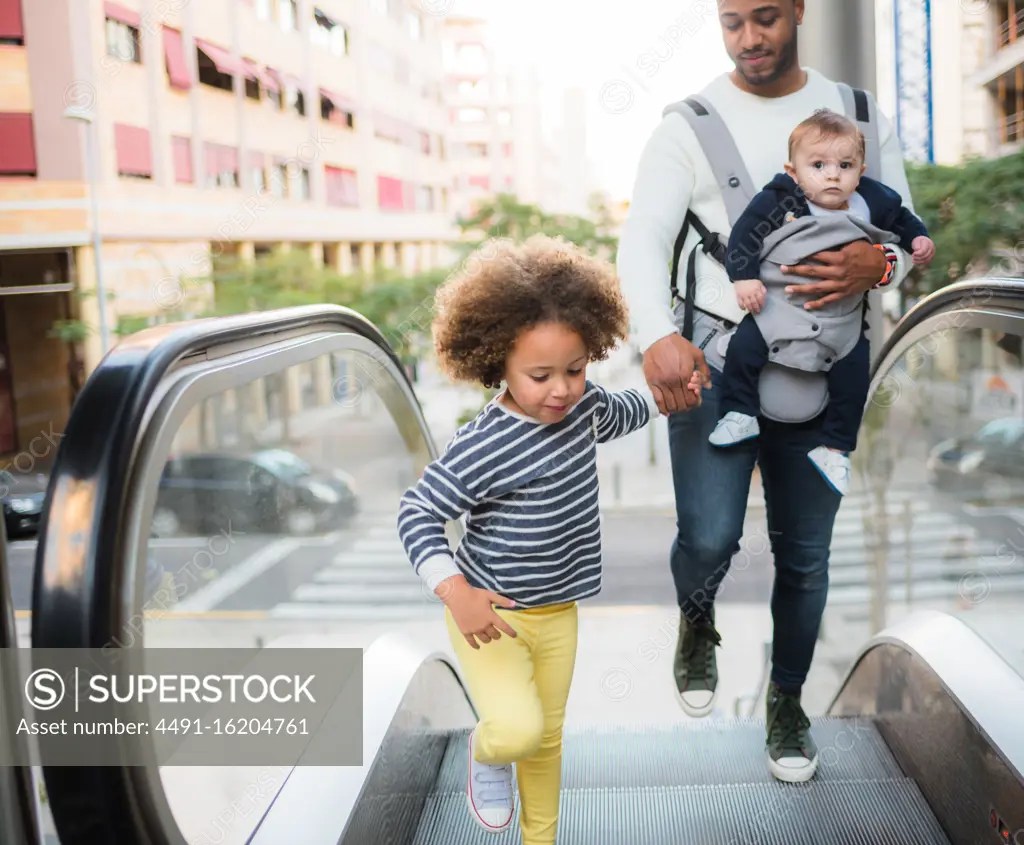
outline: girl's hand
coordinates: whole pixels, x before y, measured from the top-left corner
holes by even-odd
[[[514,638],[518,635],[512,627],[494,611],[493,604],[508,608],[516,607],[514,601],[489,591],[470,586],[463,575],[458,575],[447,579],[437,586],[435,592],[448,607],[457,626],[469,645],[475,649],[480,649],[476,639],[485,644],[500,639],[502,631]]]

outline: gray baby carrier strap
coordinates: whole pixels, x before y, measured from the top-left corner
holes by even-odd
[[[687,120],[710,164],[715,179],[720,186],[731,229],[757,192],[728,128],[721,116],[706,98],[694,95],[665,107],[663,114],[677,113]],[[698,248],[723,266],[729,236],[711,232],[689,208],[674,246],[670,277],[672,301],[683,306],[682,336],[694,342],[695,319],[716,326],[721,323],[711,315],[695,314],[696,274],[695,262]],[[762,371],[759,384],[761,412],[767,418],[786,423],[800,423],[812,419],[822,412],[828,403],[827,381],[824,373],[807,371],[769,362]],[[866,138],[866,176],[880,179],[880,157],[874,99],[866,92],[838,82],[847,117],[856,122]],[[679,297],[678,276],[683,251],[691,225],[698,234],[698,242],[688,256],[684,295]],[[714,334],[714,329],[700,344],[703,349]]]

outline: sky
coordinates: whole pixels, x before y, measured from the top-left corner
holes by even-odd
[[[454,14],[482,13],[491,20],[496,51],[532,60],[539,66],[544,92],[545,117],[557,117],[561,93],[570,86],[584,89],[588,106],[588,158],[592,161],[597,183],[615,198],[627,199],[630,195],[638,158],[665,105],[702,89],[711,79],[731,68],[717,23],[716,0],[488,0],[444,0]]]

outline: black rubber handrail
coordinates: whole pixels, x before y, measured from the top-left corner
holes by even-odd
[[[39,822],[36,810],[35,786],[30,766],[0,766],[0,842],[22,843],[36,845],[39,841]],[[27,716],[19,663],[6,658],[0,670],[0,726],[8,742],[12,743],[19,759],[25,759],[29,751],[25,736],[18,734],[17,728],[23,717]],[[0,519],[0,645],[10,657],[19,646],[11,592],[9,588],[11,584],[6,528],[4,522]]]
[[[891,367],[894,362],[887,361],[893,350],[900,345],[904,338],[927,320],[944,312],[958,310],[1007,310],[1024,312],[1024,278],[983,277],[976,279],[964,280],[939,289],[918,302],[898,323],[875,357],[871,374],[872,380],[884,368]]]
[[[408,387],[401,364],[382,333],[361,315],[344,307],[324,305],[207,319],[150,328],[121,341],[98,365],[75,400],[51,473],[37,543],[32,602],[32,647],[37,648],[100,648],[109,643],[122,623],[119,597],[127,574],[109,563],[126,559],[121,527],[127,518],[128,488],[136,447],[152,404],[165,378],[179,362],[231,344],[245,343],[255,349],[285,337],[328,331],[357,334],[372,342],[397,367]],[[165,832],[152,829],[155,808],[138,804],[148,798],[134,790],[129,768],[105,767],[44,767],[44,776],[53,817],[62,845],[91,845],[98,842],[171,843]]]

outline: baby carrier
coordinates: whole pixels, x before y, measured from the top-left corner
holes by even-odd
[[[696,95],[665,107],[662,114],[679,113],[690,124],[711,166],[714,176],[720,186],[731,228],[757,193],[731,135],[720,115],[705,98]],[[708,352],[708,344],[719,328],[721,322],[694,307],[697,282],[695,264],[698,249],[723,266],[729,237],[710,231],[689,208],[674,246],[671,270],[671,292],[673,304],[682,308],[682,335]],[[812,419],[822,412],[828,403],[826,374],[788,366],[776,361],[769,361],[761,375],[759,389],[762,415],[786,423],[800,423]],[[880,152],[877,134],[876,103],[867,92],[838,83],[847,116],[856,122],[866,140],[866,176],[880,180]],[[700,237],[688,257],[683,298],[679,297],[678,276],[682,253],[691,225]],[[878,315],[879,309],[877,303],[869,312],[869,319]],[[794,283],[805,281],[800,277],[793,277]],[[695,325],[700,329],[695,341]]]

